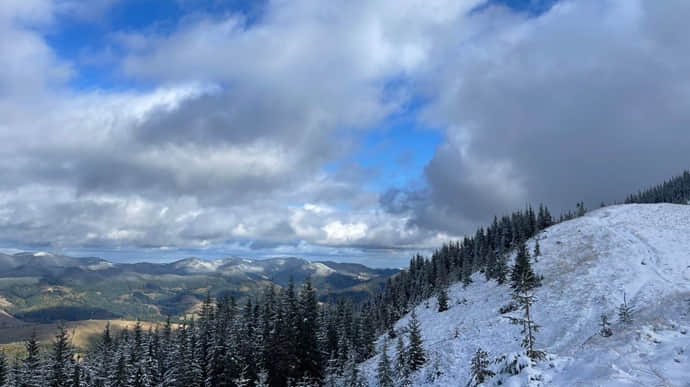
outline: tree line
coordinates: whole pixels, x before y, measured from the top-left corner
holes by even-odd
[[[628,196],[624,203],[664,203],[687,204],[690,200],[690,171],[685,171],[680,175],[675,177],[658,185]]]

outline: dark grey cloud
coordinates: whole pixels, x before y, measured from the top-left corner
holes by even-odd
[[[659,2],[639,1],[574,1],[560,3],[538,18],[517,17],[501,8],[490,8],[474,15],[473,22],[483,25],[477,39],[460,46],[440,44],[436,54],[441,65],[426,81],[433,100],[425,113],[426,120],[447,128],[445,137],[425,171],[428,186],[424,202],[415,198],[413,223],[425,227],[460,234],[498,214],[532,203],[544,202],[559,210],[572,208],[581,199],[591,208],[603,201],[623,200],[628,193],[670,177],[690,165],[690,107],[689,40],[679,37],[690,35],[690,28],[684,21],[690,14],[690,4],[682,1]]]

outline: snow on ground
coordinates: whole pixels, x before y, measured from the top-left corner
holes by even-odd
[[[314,275],[317,276],[323,277],[327,276],[336,272],[335,270],[324,264],[319,262],[315,262],[311,263],[307,263],[302,267],[306,269],[311,268],[314,270]]]
[[[536,272],[544,276],[543,285],[534,292],[538,299],[534,307],[534,319],[543,329],[536,335],[537,347],[549,353],[549,358],[517,376],[502,378],[503,385],[606,386],[690,386],[690,206],[663,204],[610,206],[593,211],[582,217],[553,226],[539,235],[542,256],[533,265]],[[470,360],[479,346],[489,353],[491,359],[503,354],[520,352],[520,327],[511,325],[497,310],[510,301],[510,289],[485,280],[482,274],[474,274],[474,283],[464,289],[460,283],[450,288],[451,310],[438,314],[435,297],[416,309],[422,327],[425,347],[429,360],[425,368],[415,375],[415,386],[464,386],[468,381]],[[623,301],[623,293],[636,310],[632,325],[626,326],[618,321],[617,308]],[[363,373],[374,386],[378,356],[362,364]],[[606,338],[599,335],[601,314],[607,314],[612,324],[613,336]],[[407,327],[409,319],[406,315],[395,328]],[[395,344],[390,342],[388,355],[393,357]],[[531,252],[535,243],[533,239],[529,244]],[[490,384],[499,382],[497,377]]]

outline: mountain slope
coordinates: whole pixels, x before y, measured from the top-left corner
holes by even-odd
[[[542,255],[533,266],[536,272],[544,276],[543,286],[535,290],[534,320],[543,327],[536,337],[538,347],[550,354],[550,358],[516,376],[501,375],[488,384],[496,384],[501,378],[503,385],[612,386],[662,385],[667,386],[688,386],[690,381],[690,232],[690,206],[663,204],[611,206],[594,211],[584,216],[552,227],[539,234]],[[511,324],[497,311],[510,301],[510,289],[485,280],[480,274],[475,274],[473,283],[464,290],[460,284],[450,288],[452,305],[449,311],[438,313],[435,298],[417,308],[429,361],[424,369],[415,375],[415,385],[462,385],[468,381],[470,360],[478,346],[488,351],[492,357],[520,351],[520,328]],[[617,308],[623,301],[624,292],[636,310],[633,323],[628,327],[617,321]],[[606,338],[599,335],[600,314],[607,314],[612,323],[613,336]],[[374,383],[377,357],[363,364],[364,374]],[[399,329],[405,327],[410,319],[408,315],[395,326]]]

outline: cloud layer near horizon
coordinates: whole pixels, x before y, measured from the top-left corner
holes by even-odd
[[[43,35],[56,27],[74,5],[69,1],[10,1],[0,12],[0,32],[9,37],[0,43],[0,117],[0,228],[3,246],[54,249],[206,249],[253,254],[365,256],[400,259],[413,250],[435,247],[447,238],[462,235],[493,216],[531,203],[544,202],[560,211],[583,199],[589,206],[622,198],[629,192],[673,175],[688,166],[690,81],[686,19],[690,8],[685,2],[607,1],[561,2],[539,16],[496,5],[478,8],[482,1],[269,1],[258,19],[251,22],[240,13],[207,14],[196,11],[180,19],[171,30],[111,31],[107,51],[122,53],[113,59],[121,79],[154,86],[145,88],[78,90],[68,83],[80,73],[79,61],[58,56]],[[422,180],[382,190],[370,188],[378,173],[353,160],[362,137],[396,114],[415,114],[418,124],[443,132],[443,140],[424,169]],[[116,1],[104,1],[69,17],[98,19]],[[412,112],[412,102],[427,101]]]

